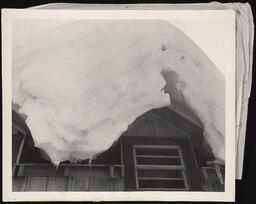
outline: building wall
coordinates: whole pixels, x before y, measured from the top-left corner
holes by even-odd
[[[125,178],[130,177],[127,170],[124,175],[120,166],[125,163],[118,163],[119,166],[112,169],[110,165],[94,166],[79,165],[70,167],[60,166],[57,169],[49,165],[39,165],[33,164],[21,167],[16,172],[18,174],[13,176],[13,191],[122,191],[127,190],[127,181],[125,185]],[[190,149],[192,151],[187,155],[192,157],[194,148],[195,152],[194,158],[187,159],[189,162],[197,160],[207,160],[204,156],[205,153],[201,146],[203,139],[202,128],[197,126],[168,109],[163,108],[161,109],[155,109],[144,114],[135,120],[134,123],[129,126],[127,131],[123,133],[122,137],[130,138],[150,138],[157,141],[165,139],[185,139],[187,145],[185,149],[186,150]],[[199,176],[194,178],[195,173],[191,172],[191,177],[195,184],[198,182]],[[212,183],[208,184],[206,182],[207,190],[213,189]],[[15,149],[19,146],[13,144],[13,148]],[[192,168],[197,168],[194,163]],[[122,151],[118,154],[122,156]]]
[[[150,111],[137,118],[128,128],[127,132],[124,132],[122,136],[127,137],[131,136],[144,137],[148,137],[157,139],[166,138],[189,138],[195,154],[199,165],[205,165],[206,161],[214,159],[211,148],[205,139],[203,135],[203,128],[188,120],[182,116],[166,107],[162,108],[156,109]]]
[[[18,192],[23,191],[124,191],[124,181],[121,175],[120,168],[116,167],[114,169],[113,174],[111,177],[109,167],[85,167],[79,166],[73,167],[69,167],[68,174],[66,168],[62,167],[55,169],[53,167],[45,166],[27,166],[20,170],[18,176],[13,176],[13,190]]]

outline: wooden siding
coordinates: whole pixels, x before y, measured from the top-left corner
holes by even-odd
[[[152,114],[152,112],[148,112],[141,117],[136,120],[133,124],[128,127],[128,129],[122,136],[126,137],[127,136],[149,137],[158,138],[170,138],[168,137],[174,138],[183,137],[187,137],[190,135],[167,121],[164,120],[157,116]]]
[[[29,177],[21,177],[13,178],[13,192],[34,191],[63,191],[61,192],[69,191],[124,191],[124,184],[123,179],[113,178],[97,178],[79,177],[73,178],[75,177],[64,178],[66,177],[33,177],[27,176]]]
[[[211,148],[205,139],[203,135],[203,129],[193,123],[182,116],[173,111],[168,108],[164,107],[165,108],[154,109],[145,113],[134,121],[122,135],[124,137],[134,136],[143,137],[147,137],[159,139],[164,138],[190,138],[191,145],[196,158],[197,158],[197,163],[201,166],[206,165],[206,161],[213,160],[214,158]]]
[[[112,177],[109,171],[110,167],[85,167],[81,166],[73,167],[69,167],[69,174],[65,176],[65,166],[57,169],[47,166],[24,166],[20,168],[18,176],[13,177],[12,183],[13,187],[13,191],[19,192],[22,191],[124,191],[124,182],[121,176],[121,168],[115,167]]]

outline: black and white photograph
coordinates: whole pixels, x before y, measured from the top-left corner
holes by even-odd
[[[79,12],[71,18],[63,12],[40,11],[34,18],[30,17],[36,12],[32,10],[27,16],[24,12],[11,20],[11,34],[8,38],[11,43],[9,47],[10,86],[11,130],[10,141],[11,179],[10,186],[12,192],[56,192],[56,196],[63,192],[107,192],[139,193],[143,193],[139,200],[150,194],[151,198],[159,192],[164,194],[163,200],[172,200],[171,193],[218,193],[231,199],[234,195],[235,157],[235,123],[233,118],[235,113],[234,57],[235,37],[234,14],[231,10],[206,12],[194,11],[182,11],[183,15],[174,11],[165,12],[162,18],[151,17],[147,12],[128,13],[118,16],[106,11],[106,17],[90,12],[82,18]]]

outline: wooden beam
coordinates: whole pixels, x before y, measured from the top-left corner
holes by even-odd
[[[219,180],[222,185],[224,184],[224,180],[221,173],[219,165],[215,164],[214,167],[215,165],[216,172]]]
[[[174,165],[136,165],[136,167],[135,167],[137,170],[140,169],[158,170],[181,170],[182,168],[182,166]]]
[[[17,177],[18,176],[24,176],[24,171],[25,167],[24,166],[20,166],[18,169]]]
[[[21,141],[18,153],[16,160],[16,164],[19,164],[21,156],[24,146],[27,136],[28,135],[23,135],[22,141]],[[13,166],[12,173],[13,177],[16,173],[16,172],[19,167],[20,166]]]
[[[69,166],[65,166],[64,173],[64,177],[69,177],[70,171],[70,167]]]
[[[24,128],[15,123],[13,123],[12,126],[19,131],[24,135],[28,134],[27,133]]]
[[[179,180],[184,181],[184,178],[174,178],[160,177],[138,177],[138,180],[158,180],[156,181],[163,180],[168,180],[175,181]]]
[[[114,178],[114,166],[109,166],[109,176],[110,178]]]
[[[160,155],[137,155],[139,154],[136,155],[138,159],[138,157],[143,158],[166,158],[169,159],[167,158],[171,159],[174,158],[178,159],[181,157],[179,156],[174,156]]]
[[[120,147],[121,161],[121,166],[122,164],[121,171],[121,178],[124,178],[125,174],[124,162],[123,153],[123,139],[121,138],[123,138],[121,135],[120,140]]]
[[[125,165],[113,164],[115,165],[109,164],[90,164],[92,165],[86,164],[59,164],[58,167],[64,166],[65,168],[65,166],[72,167],[100,167],[105,168],[110,166],[110,165],[118,168],[118,167],[120,168],[124,166]],[[53,164],[45,163],[16,163],[11,165],[16,166],[39,166],[54,167],[54,165]]]

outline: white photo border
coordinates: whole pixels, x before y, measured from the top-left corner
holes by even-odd
[[[235,142],[235,54],[235,14],[234,10],[145,10],[60,10],[14,9],[2,9],[2,67],[3,111],[2,116],[3,120],[3,141],[2,145],[3,157],[2,173],[3,183],[3,200],[6,201],[235,201],[235,157],[236,153]],[[22,19],[72,19],[76,20],[81,19],[117,19],[115,20],[128,19],[140,20],[143,19],[183,19],[192,20],[203,19],[220,19],[228,21],[231,30],[229,50],[223,58],[230,58],[226,73],[225,71],[226,95],[225,99],[226,129],[226,141],[225,156],[226,160],[225,171],[225,192],[171,192],[150,191],[144,192],[12,192],[12,175],[11,152],[12,148],[11,143],[12,105],[11,107],[12,95],[12,70],[11,66],[12,58],[12,24],[13,20]]]

